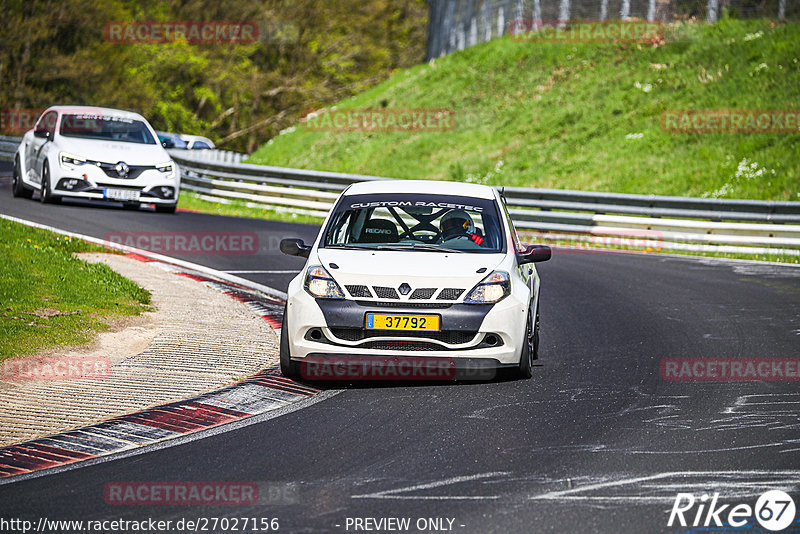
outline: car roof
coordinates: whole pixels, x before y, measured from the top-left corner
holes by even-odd
[[[66,113],[98,115],[122,118],[131,119],[145,120],[140,114],[125,110],[92,106],[52,106],[44,112],[53,111],[57,111],[62,114]]]
[[[205,141],[213,144],[213,142],[209,139],[205,137],[197,135],[183,134],[179,134],[181,138],[188,142],[191,141]]]
[[[346,190],[345,195],[355,195],[389,193],[423,193],[460,196],[495,200],[494,188],[484,185],[459,182],[427,180],[375,180],[355,183]]]

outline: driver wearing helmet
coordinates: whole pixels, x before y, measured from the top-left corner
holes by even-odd
[[[442,240],[446,241],[460,237],[468,239],[479,245],[483,245],[484,239],[477,233],[473,220],[466,211],[457,209],[448,212],[440,219],[440,228]]]

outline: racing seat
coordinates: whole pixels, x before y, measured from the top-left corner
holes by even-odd
[[[358,241],[360,243],[395,243],[399,241],[398,229],[396,224],[386,219],[372,219],[365,224]]]

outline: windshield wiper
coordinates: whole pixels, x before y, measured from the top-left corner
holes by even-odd
[[[372,245],[356,244],[348,243],[350,244],[336,245],[331,245],[331,247],[340,248],[347,248],[363,250],[394,251],[400,251],[407,250],[408,247],[388,245]]]
[[[420,250],[429,251],[449,253],[462,253],[465,251],[448,248],[446,248],[435,245],[423,243],[415,243],[408,245],[388,245],[375,245],[351,244],[337,245],[333,245],[333,247],[342,248],[351,248],[363,250],[394,251]]]
[[[412,246],[413,249],[419,249],[429,251],[441,252],[450,253],[462,253],[465,251],[450,248],[442,247],[435,245],[424,243],[413,243]]]

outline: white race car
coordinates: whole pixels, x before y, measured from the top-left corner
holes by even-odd
[[[30,198],[35,190],[39,191],[42,202],[57,202],[63,197],[119,201],[130,207],[136,207],[143,203],[154,204],[157,211],[173,213],[176,207],[180,186],[180,171],[161,145],[153,128],[143,117],[136,113],[112,109],[81,106],[54,106],[44,112],[33,129],[25,134],[15,156],[13,175],[13,195]]]
[[[303,365],[320,369],[319,362],[338,361],[336,377],[346,380],[363,367],[348,367],[348,359],[402,362],[417,357],[448,362],[446,368],[482,369],[513,368],[520,377],[530,378],[532,361],[538,357],[539,301],[540,280],[533,263],[550,259],[548,246],[521,246],[501,193],[493,187],[463,183],[408,180],[391,180],[354,183],[343,192],[327,217],[313,246],[296,239],[284,239],[280,246],[282,253],[309,258],[302,272],[290,282],[281,335],[280,360],[284,376],[314,378],[319,376],[303,372]],[[411,375],[394,372],[397,379]]]

